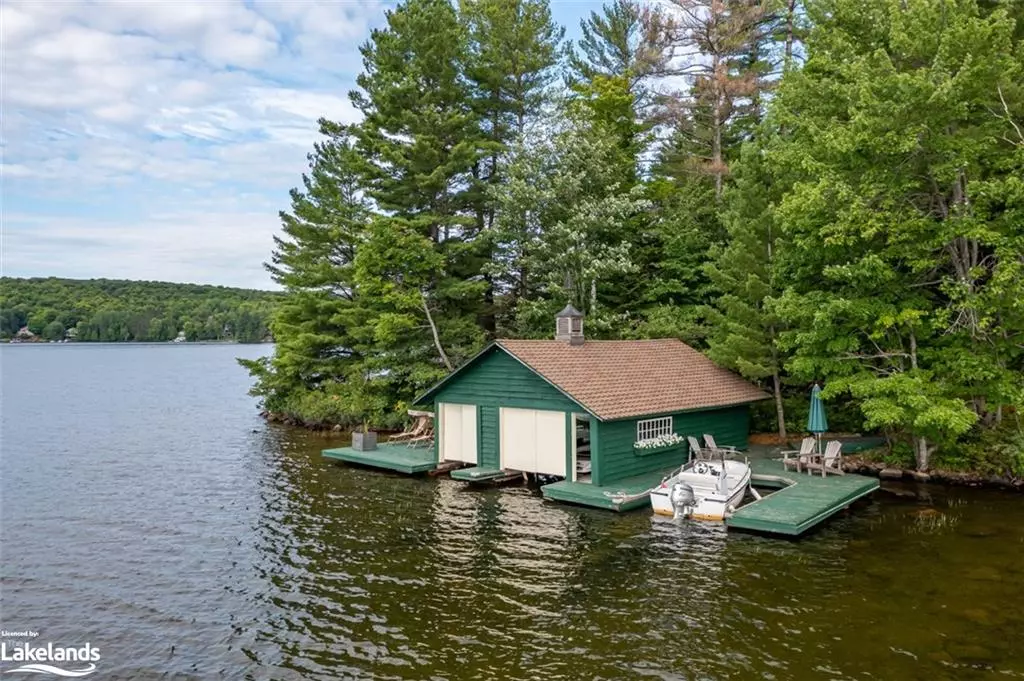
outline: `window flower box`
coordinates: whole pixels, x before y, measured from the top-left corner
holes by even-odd
[[[672,433],[655,437],[636,441],[633,446],[634,450],[637,455],[649,455],[664,452],[678,447],[686,443],[686,439],[674,433]]]

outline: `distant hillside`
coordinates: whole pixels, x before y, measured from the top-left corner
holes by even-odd
[[[160,282],[99,279],[83,280],[52,278],[33,278],[27,279],[3,277],[0,281],[0,338],[11,338],[24,328],[42,340],[110,341],[170,341],[183,334],[183,340],[234,340],[240,342],[258,342],[269,337],[268,326],[272,310],[280,294],[273,292],[216,286]]]

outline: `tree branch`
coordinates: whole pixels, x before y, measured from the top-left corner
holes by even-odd
[[[432,334],[434,344],[444,365],[449,372],[453,371],[453,367],[442,346],[440,341],[438,332],[428,305],[427,298],[425,291],[420,290],[422,305],[426,315]]]
[[[1020,141],[1019,144],[1024,144],[1024,133],[1014,120],[1012,119],[1009,108],[1006,102],[1001,89],[1001,85],[997,85],[997,89],[1004,111],[1006,115],[1005,118],[1015,130]]]

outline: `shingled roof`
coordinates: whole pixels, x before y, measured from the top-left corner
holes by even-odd
[[[715,364],[701,353],[676,339],[605,341],[588,340],[579,346],[552,340],[498,340],[498,345],[602,420],[608,420],[743,404],[770,397],[752,384]]]

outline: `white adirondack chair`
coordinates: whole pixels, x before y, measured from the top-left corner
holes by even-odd
[[[815,437],[807,437],[802,440],[799,450],[785,450],[782,452],[784,469],[795,468],[798,473],[801,472],[801,468],[806,465],[814,453],[815,441]]]
[[[842,442],[834,440],[828,442],[824,454],[815,454],[811,456],[805,466],[809,470],[820,470],[822,477],[826,477],[828,472],[840,475],[846,475],[842,467]]]
[[[738,452],[736,448],[731,446],[720,446],[716,444],[714,437],[710,434],[704,434],[703,437],[706,447],[705,449],[711,454],[716,457],[721,455],[732,456],[736,455]]]

